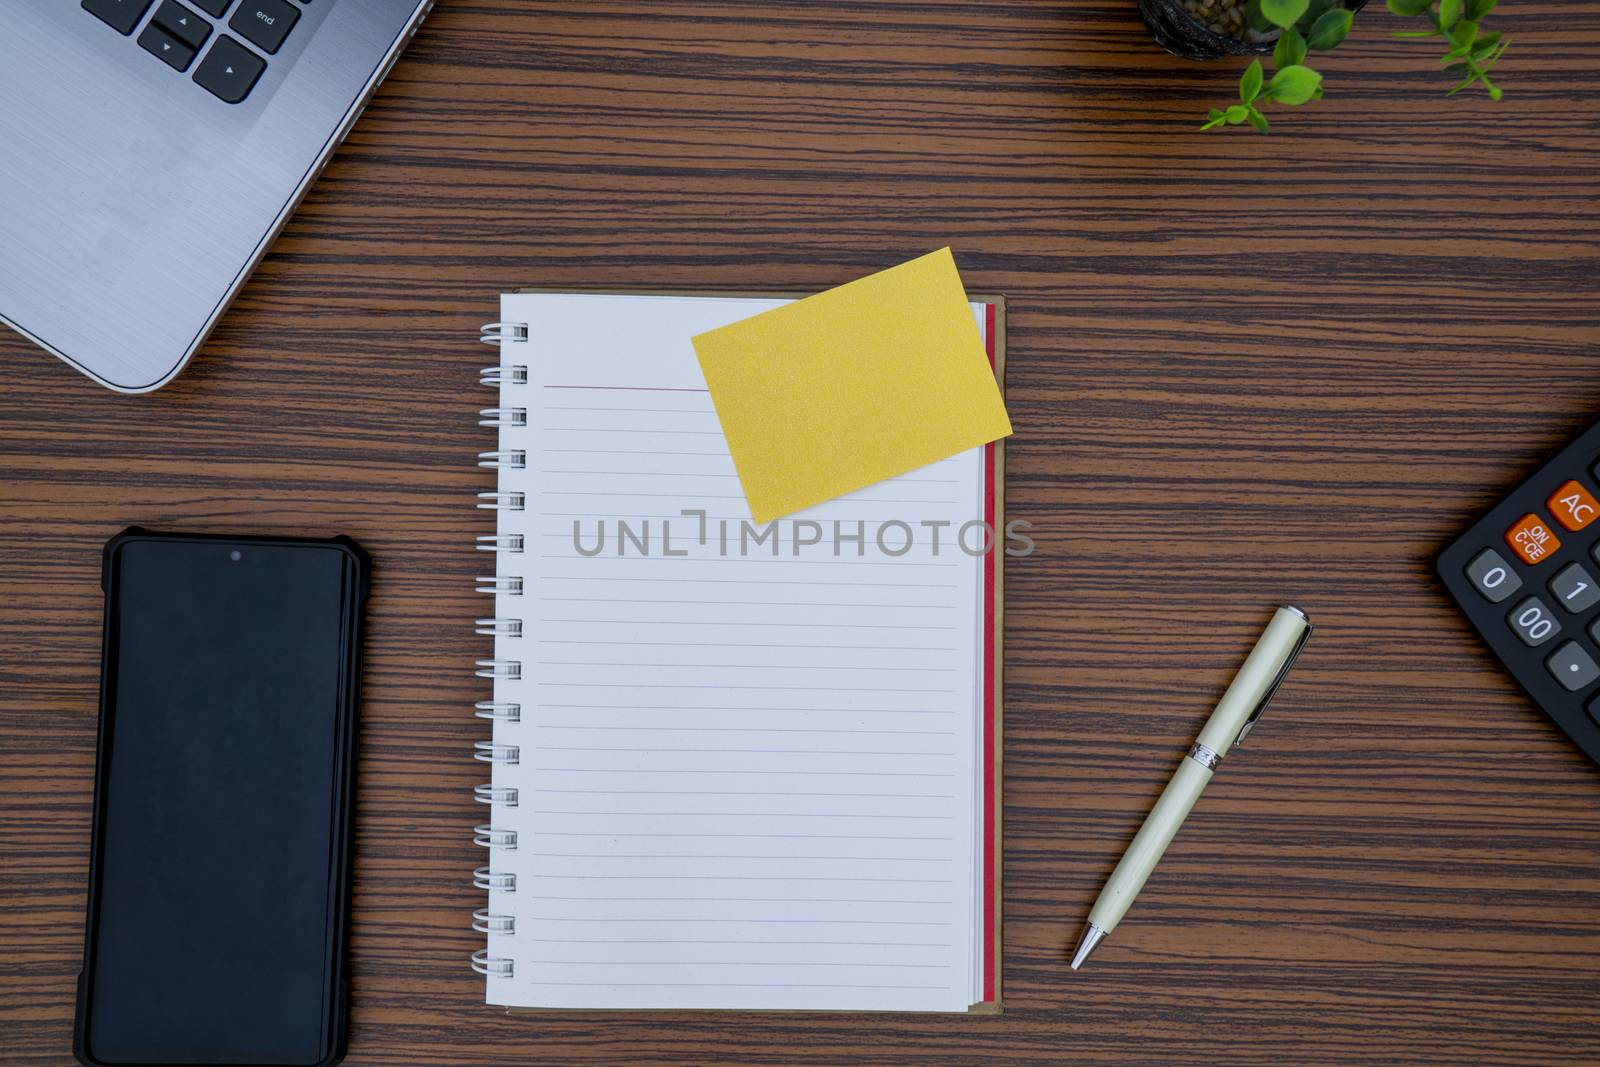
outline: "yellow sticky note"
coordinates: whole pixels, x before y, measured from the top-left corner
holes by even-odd
[[[700,364],[754,519],[761,524],[1009,435],[1013,431],[951,252],[947,248],[842,286],[693,338]]]

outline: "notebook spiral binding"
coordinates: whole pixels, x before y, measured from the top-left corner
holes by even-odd
[[[473,884],[477,888],[485,890],[495,890],[503,892],[514,892],[516,887],[516,877],[514,873],[506,872],[494,872],[490,866],[480,866],[474,870]]]
[[[473,952],[471,958],[471,966],[474,972],[486,976],[511,978],[514,973],[514,961],[507,959],[489,957],[487,948]]]
[[[518,790],[513,787],[496,787],[490,784],[482,784],[475,787],[475,798],[479,803],[494,804],[502,804],[507,807],[516,807],[518,803]]]
[[[474,757],[483,762],[508,765],[516,765],[519,761],[520,751],[518,746],[501,744],[490,741],[479,741],[474,743],[475,748]]]
[[[498,346],[504,342],[527,342],[529,335],[529,324],[503,321],[484,324],[480,328],[480,342],[487,344]]]
[[[473,871],[473,886],[490,894],[490,906],[473,911],[472,929],[480,933],[507,937],[515,935],[515,917],[493,910],[494,895],[516,892],[516,873],[494,869],[492,856],[517,849],[517,832],[494,824],[493,814],[518,807],[518,789],[489,782],[474,786],[474,799],[488,806],[490,822],[474,827],[474,843],[488,850],[492,862]],[[524,621],[501,600],[523,595],[523,577],[501,573],[500,558],[523,555],[526,535],[497,533],[476,537],[475,550],[496,555],[495,573],[477,577],[477,591],[495,597],[495,611],[474,621],[475,633],[501,640],[521,638]],[[479,370],[479,385],[496,391],[500,405],[479,410],[479,426],[498,429],[527,427],[527,406],[508,403],[507,388],[529,384],[528,365],[502,362]],[[499,347],[529,342],[528,323],[496,322],[481,326],[479,341]],[[521,703],[493,698],[475,703],[474,715],[495,725],[521,723]],[[493,681],[522,679],[522,660],[509,658],[484,658],[475,661],[474,676]],[[477,466],[498,471],[527,469],[526,450],[499,447],[477,454]],[[516,765],[520,759],[519,746],[490,739],[474,742],[474,759],[493,765]],[[487,947],[472,953],[470,964],[473,971],[490,978],[513,978],[516,970],[514,958],[490,955]],[[477,494],[477,508],[501,514],[525,510],[525,494],[497,489]]]
[[[515,723],[520,721],[520,704],[507,702],[482,701],[475,703],[475,715],[479,718],[504,721]]]

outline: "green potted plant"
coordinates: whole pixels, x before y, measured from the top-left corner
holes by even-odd
[[[1176,54],[1197,60],[1237,54],[1256,54],[1239,81],[1239,101],[1208,110],[1202,130],[1247,124],[1264,134],[1270,127],[1264,109],[1273,104],[1297,106],[1323,96],[1322,74],[1307,63],[1308,53],[1330,51],[1344,41],[1364,0],[1149,0],[1138,0],[1141,16],[1157,41]],[[1448,96],[1478,84],[1497,102],[1503,92],[1488,76],[1510,42],[1499,33],[1481,31],[1479,22],[1494,9],[1498,0],[1386,0],[1388,9],[1396,15],[1425,19],[1428,28],[1398,32],[1397,37],[1440,37],[1446,50],[1440,66],[1457,81]],[[1270,53],[1273,70],[1269,76],[1259,57]]]

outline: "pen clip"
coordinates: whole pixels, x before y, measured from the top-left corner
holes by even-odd
[[[1240,746],[1262,715],[1271,701],[1311,635],[1313,627],[1306,619],[1305,628],[1274,678],[1244,723],[1231,747]]]

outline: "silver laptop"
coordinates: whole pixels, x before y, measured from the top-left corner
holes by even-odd
[[[433,0],[0,0],[0,319],[108,388],[130,393],[154,390],[172,379],[195,353],[420,22]]]

